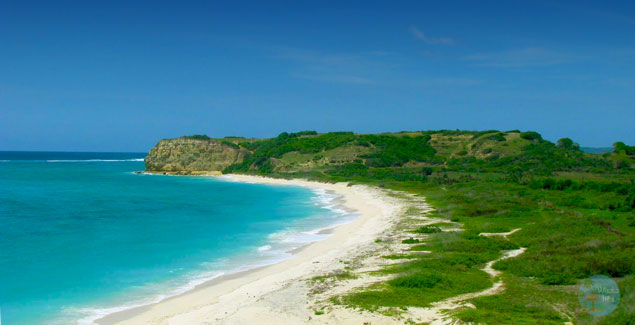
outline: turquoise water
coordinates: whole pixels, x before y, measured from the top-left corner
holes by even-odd
[[[349,220],[351,216],[333,207],[334,196],[298,187],[246,184],[206,177],[183,177],[136,174],[132,172],[144,168],[141,158],[143,154],[19,153],[1,152],[0,157],[0,305],[3,324],[48,324],[91,323],[96,317],[132,306],[150,303],[184,291],[203,281],[235,271],[272,263],[289,256],[289,250],[323,238],[318,229]]]

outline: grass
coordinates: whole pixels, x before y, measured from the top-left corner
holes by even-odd
[[[607,201],[621,199],[591,191],[577,191],[569,192],[538,190],[521,185],[502,182],[470,182],[446,185],[444,190],[430,185],[425,188],[400,187],[416,193],[426,193],[429,202],[437,208],[440,216],[450,219],[459,219],[464,225],[464,233],[441,233],[433,235],[424,247],[443,256],[456,256],[457,252],[469,253],[477,261],[485,259],[494,259],[498,250],[526,247],[527,251],[518,257],[499,261],[493,268],[503,271],[506,290],[499,295],[477,298],[471,302],[478,308],[462,310],[453,315],[464,322],[504,323],[562,323],[568,317],[578,322],[598,322],[589,316],[576,313],[578,308],[576,296],[577,288],[572,292],[566,285],[578,283],[584,278],[597,274],[604,274],[622,282],[626,290],[631,287],[635,253],[633,215],[630,211],[621,212],[607,209]],[[632,320],[632,307],[621,307],[606,318],[626,321]],[[477,236],[482,232],[506,232],[517,228],[522,229],[507,238]]]
[[[611,314],[601,317],[595,317],[581,312],[581,307],[575,298],[581,281],[571,286],[555,286],[541,285],[530,279],[508,275],[503,278],[506,285],[506,290],[497,295],[480,297],[468,301],[477,308],[461,308],[452,312],[453,316],[465,322],[529,324],[534,324],[538,321],[543,324],[561,324],[566,321],[572,320],[580,324],[635,324],[635,276],[615,279],[621,291],[621,299],[616,309]]]
[[[373,286],[366,290],[349,294],[338,298],[336,302],[369,310],[376,310],[380,307],[428,306],[432,302],[440,300],[457,295],[484,289],[492,285],[491,280],[486,273],[474,267],[469,267],[464,264],[465,260],[458,259],[454,261],[441,259],[437,257],[424,262],[418,261],[408,262],[400,266],[407,269],[391,270],[392,271],[407,271],[407,275],[403,275],[387,282]]]
[[[357,276],[353,273],[347,270],[342,270],[325,275],[321,276],[318,276],[311,278],[311,281],[318,282],[324,282],[328,280],[348,280],[357,278]]]
[[[464,322],[469,323],[512,324],[534,324],[538,322],[542,324],[561,324],[567,320],[566,316],[557,312],[553,306],[553,302],[567,301],[567,293],[542,286],[537,286],[530,280],[505,276],[503,280],[507,287],[501,294],[476,298],[468,301],[477,308],[466,307],[454,311],[453,315]],[[577,299],[571,299],[571,303],[565,309],[575,309],[574,303],[577,303]]]
[[[493,285],[490,276],[480,270],[486,262],[499,258],[502,251],[526,247],[525,253],[515,258],[505,259],[494,264],[494,268],[503,272],[502,280],[507,288],[498,295],[481,297],[471,301],[477,309],[465,308],[454,312],[453,316],[465,322],[530,324],[538,322],[546,324],[562,323],[570,319],[576,322],[605,323],[613,319],[620,322],[632,320],[632,307],[621,307],[603,321],[578,312],[577,287],[573,285],[592,275],[601,274],[612,276],[627,291],[632,286],[635,231],[632,212],[609,210],[607,203],[611,200],[620,201],[621,197],[590,191],[554,191],[530,188],[526,185],[497,181],[472,181],[445,185],[396,183],[391,188],[423,195],[436,208],[435,217],[461,221],[463,232],[444,232],[435,224],[410,230],[430,235],[425,241],[406,239],[403,243],[413,244],[411,251],[431,251],[426,255],[397,254],[386,258],[409,258],[408,262],[388,266],[377,273],[394,275],[394,279],[333,299],[337,303],[368,310],[379,310],[383,307],[404,308],[411,306],[427,306],[431,303],[461,294],[483,290]],[[485,237],[478,234],[507,232],[518,228],[522,229],[506,238],[500,236]],[[624,302],[633,300],[632,294]]]

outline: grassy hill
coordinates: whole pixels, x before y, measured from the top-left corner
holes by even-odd
[[[562,139],[555,143],[544,140],[537,132],[463,131],[440,130],[383,134],[357,134],[346,132],[319,134],[313,131],[283,133],[273,139],[248,139],[237,137],[214,139],[197,136],[196,155],[191,154],[192,149],[178,149],[198,166],[208,166],[200,161],[208,156],[200,148],[213,147],[219,152],[234,151],[243,153],[223,162],[223,173],[246,173],[288,178],[300,177],[329,182],[343,181],[374,185],[422,196],[436,209],[432,215],[446,223],[461,227],[459,232],[407,224],[401,225],[411,254],[384,258],[405,260],[376,273],[393,277],[368,287],[332,298],[332,303],[372,311],[398,314],[409,307],[427,307],[431,302],[464,293],[478,291],[492,285],[492,280],[482,270],[484,263],[500,257],[505,250],[527,248],[522,255],[494,263],[493,268],[500,271],[506,290],[497,295],[480,297],[466,302],[477,308],[464,307],[451,311],[453,317],[465,322],[519,324],[542,323],[622,324],[635,323],[635,198],[635,148],[617,141],[612,152],[600,154],[586,153],[570,139]],[[577,298],[577,292],[584,279],[597,274],[610,275],[618,284],[622,294],[620,304],[612,314],[597,318],[582,311]],[[478,234],[507,232],[522,229],[504,238],[483,237]]]
[[[618,174],[628,173],[633,167],[633,156],[617,153],[600,155],[582,152],[571,140],[563,139],[559,145],[542,139],[538,133],[513,131],[458,131],[442,130],[438,131],[408,132],[379,134],[355,134],[348,132],[338,132],[319,134],[309,131],[294,133],[283,133],[276,138],[245,141],[241,138],[230,138],[232,143],[251,152],[244,161],[227,167],[223,172],[234,172],[272,174],[285,174],[320,173],[325,175],[351,177],[359,176],[377,178],[404,177],[395,174],[408,174],[416,178],[430,172],[486,172],[526,175],[551,175],[563,172]]]

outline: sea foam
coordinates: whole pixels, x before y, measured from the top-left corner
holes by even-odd
[[[345,211],[338,200],[342,196],[325,190],[316,188],[311,190],[315,195],[310,200],[309,204],[320,207],[322,213],[307,218],[282,230],[268,235],[266,244],[256,247],[253,254],[248,253],[242,256],[231,257],[212,263],[203,263],[212,270],[206,272],[189,276],[185,283],[173,289],[166,289],[163,293],[147,298],[141,299],[114,307],[98,308],[69,309],[68,312],[83,315],[78,324],[93,324],[97,320],[111,314],[158,303],[168,298],[185,293],[204,283],[218,278],[222,276],[250,270],[259,267],[275,264],[291,257],[293,250],[327,238],[331,235],[323,232],[353,220],[359,215]],[[225,181],[236,182],[232,177],[222,177]]]

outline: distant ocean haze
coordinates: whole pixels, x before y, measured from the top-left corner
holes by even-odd
[[[351,220],[353,216],[337,208],[334,195],[299,187],[247,184],[206,177],[170,176],[137,174],[133,171],[143,170],[143,153],[94,153],[0,152],[0,306],[5,324],[57,323],[64,324],[82,319],[87,322],[111,312],[160,300],[191,288],[197,284],[224,274],[273,263],[290,256],[288,252],[307,243],[326,238],[319,230]]]

